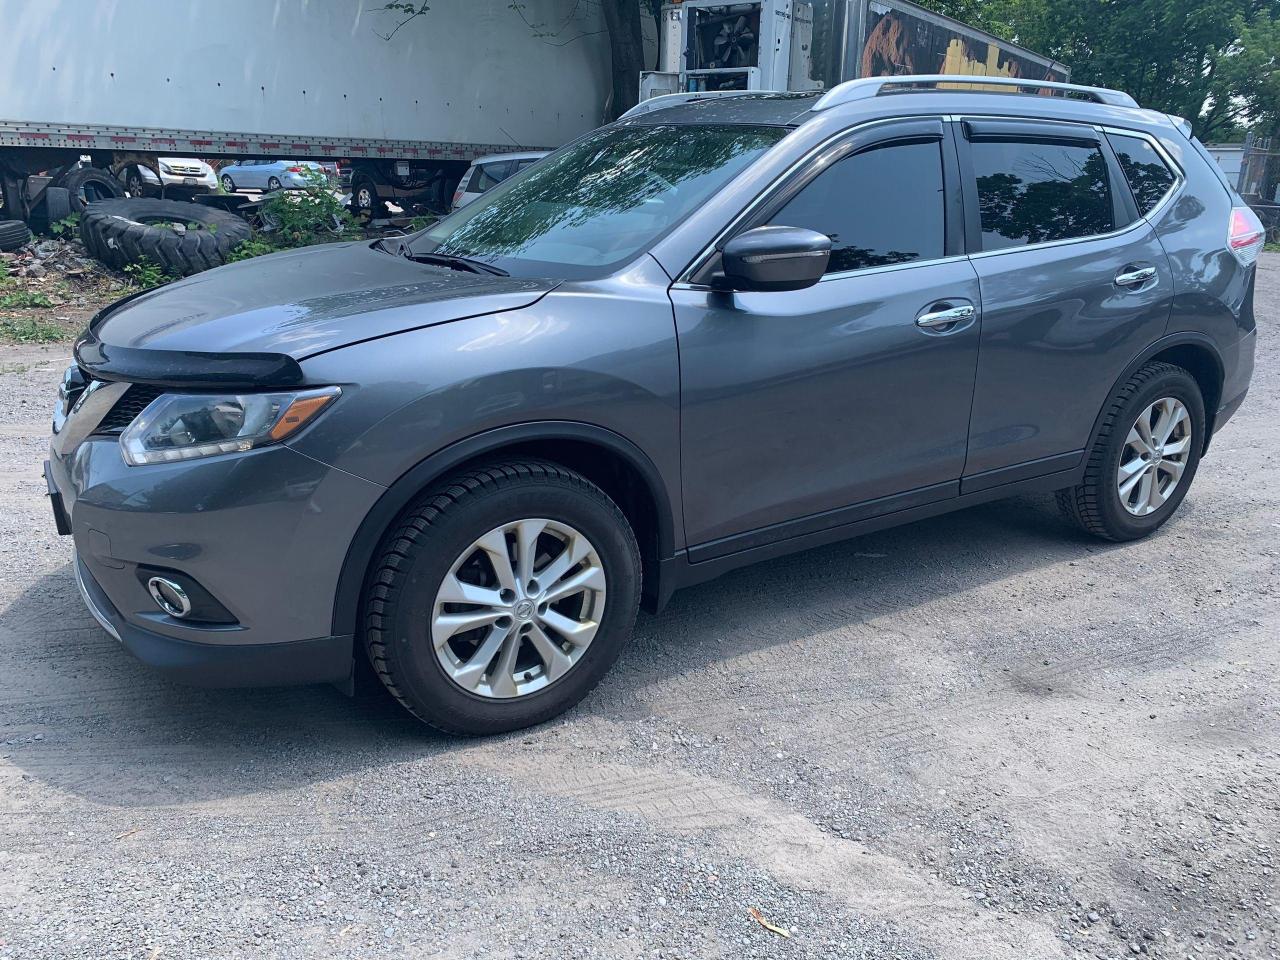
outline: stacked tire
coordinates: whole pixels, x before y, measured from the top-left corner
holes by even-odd
[[[171,276],[186,276],[221,265],[233,249],[252,235],[250,225],[241,217],[213,207],[180,201],[148,198],[122,198],[97,201],[86,206],[80,220],[80,235],[88,252],[107,265],[120,270],[132,264],[152,263]]]
[[[32,235],[24,222],[17,220],[0,220],[0,252],[9,252],[19,249],[27,243]]]
[[[125,196],[125,188],[110,172],[94,167],[78,167],[59,177],[54,186],[68,190],[69,209],[72,214],[83,214],[88,204],[101,200],[121,198]],[[61,218],[50,215],[51,223]]]

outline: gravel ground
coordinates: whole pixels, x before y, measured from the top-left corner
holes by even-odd
[[[70,543],[55,536],[39,473],[52,398],[67,347],[4,349],[0,372],[0,958],[524,957],[571,958],[829,958],[1280,957],[1280,700],[1275,679],[1280,657],[1280,429],[1277,425],[1280,254],[1264,254],[1257,305],[1262,331],[1252,397],[1216,441],[1179,516],[1149,541],[1119,547],[1083,539],[1059,520],[1047,497],[1001,502],[756,567],[681,593],[660,618],[642,616],[632,648],[598,691],[567,717],[531,732],[482,741],[453,740],[426,733],[372,686],[351,701],[330,688],[205,692],[169,685],[135,662],[84,613],[70,574]],[[750,909],[790,936],[764,928]]]

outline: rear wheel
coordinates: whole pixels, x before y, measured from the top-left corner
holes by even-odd
[[[1147,536],[1170,518],[1186,495],[1197,469],[1205,439],[1204,403],[1198,383],[1185,369],[1166,363],[1151,363],[1140,369],[1110,398],[1102,425],[1088,459],[1082,484],[1057,492],[1058,502],[1065,514],[1087,532],[1105,539],[1122,542]]]
[[[375,184],[368,177],[358,176],[353,180],[352,189],[351,204],[356,214],[364,213],[374,217],[385,215],[386,209],[377,192]]]
[[[273,176],[269,178],[267,185],[267,190],[272,192],[281,189],[281,181]]]
[[[545,721],[579,703],[613,664],[629,637],[638,606],[641,571],[636,539],[623,513],[600,489],[572,470],[541,461],[517,461],[474,469],[450,478],[424,497],[389,536],[373,571],[366,598],[365,646],[374,668],[392,694],[422,721],[447,732],[478,735],[512,730]]]

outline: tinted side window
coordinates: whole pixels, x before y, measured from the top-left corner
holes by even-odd
[[[769,220],[771,224],[808,228],[830,236],[833,246],[827,273],[943,257],[945,233],[942,157],[939,141],[882,146],[841,159],[807,185]]]
[[[1150,143],[1142,138],[1108,133],[1108,138],[1117,155],[1140,211],[1144,215],[1150,212],[1168,192],[1177,178]]]
[[[973,141],[970,146],[978,192],[983,251],[1107,233],[1115,227],[1106,163],[1100,147],[1061,143],[1021,141]]]

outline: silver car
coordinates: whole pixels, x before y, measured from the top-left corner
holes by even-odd
[[[188,192],[212,192],[216,190],[218,181],[215,171],[207,162],[193,158],[158,157],[156,169],[141,163],[132,164],[120,170],[117,175],[132,197],[158,196],[172,188],[184,189]]]
[[[284,188],[302,188],[308,186],[308,171],[325,174],[322,164],[314,161],[280,160],[253,158],[238,161],[222,168],[220,178],[223,189],[229,193],[247,189],[272,191]]]
[[[482,156],[476,159],[468,169],[460,181],[452,199],[452,209],[455,210],[471,202],[504,180],[530,166],[538,160],[547,155],[547,151],[528,152]]]

